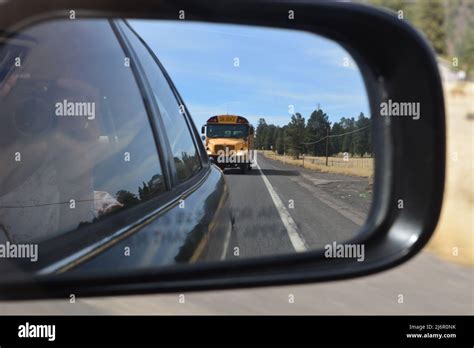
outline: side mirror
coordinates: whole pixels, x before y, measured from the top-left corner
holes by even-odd
[[[361,85],[356,95],[353,90],[328,100],[361,101],[349,112],[358,119],[345,119],[329,134],[325,126],[314,139],[304,140],[305,114],[285,115],[287,126],[270,128],[257,134],[255,148],[270,149],[266,141],[261,141],[262,134],[274,134],[269,144],[284,155],[278,158],[271,151],[257,151],[254,163],[227,155],[209,160],[227,171],[226,176],[214,166],[201,165],[199,156],[187,150],[197,147],[206,158],[204,144],[197,142],[198,130],[189,114],[185,116],[193,137],[188,138],[184,129],[179,133],[160,125],[161,117],[144,122],[154,136],[148,142],[139,136],[130,137],[137,152],[157,144],[158,154],[150,157],[149,178],[127,175],[132,166],[112,170],[104,162],[90,176],[102,174],[93,188],[88,179],[62,185],[67,192],[77,192],[88,199],[77,201],[73,213],[66,205],[57,203],[57,190],[49,185],[39,192],[48,191],[48,197],[41,198],[48,208],[36,207],[34,199],[11,209],[12,202],[0,203],[0,242],[4,234],[5,216],[19,227],[7,231],[21,231],[17,239],[24,241],[29,257],[0,257],[0,300],[127,294],[133,293],[178,292],[337,280],[366,275],[394,267],[416,255],[427,243],[434,231],[440,212],[443,195],[445,162],[445,110],[442,86],[436,58],[422,36],[403,20],[387,12],[356,3],[317,1],[263,0],[229,1],[224,8],[218,0],[188,1],[193,20],[208,21],[209,30],[201,30],[204,23],[166,20],[166,31],[153,29],[160,18],[176,18],[177,6],[170,0],[161,0],[159,4],[142,0],[130,5],[119,6],[111,1],[81,1],[82,18],[90,14],[94,21],[75,20],[74,30],[84,30],[85,44],[92,44],[91,25],[104,15],[97,27],[106,33],[94,38],[113,42],[93,42],[102,49],[98,58],[117,57],[115,51],[106,48],[120,45],[141,63],[137,69],[124,69],[105,58],[101,66],[128,81],[127,90],[135,87],[138,104],[144,96],[151,111],[160,109],[148,80],[157,72],[144,63],[160,34],[175,39],[186,30],[211,46],[217,44],[209,38],[209,33],[228,33],[236,43],[258,46],[249,31],[274,44],[273,51],[280,50],[292,34],[307,41],[294,40],[305,57],[305,66],[298,55],[290,56],[292,60],[270,64],[256,52],[248,62],[265,70],[261,75],[279,79],[289,66],[298,73],[296,82],[311,73],[318,77],[334,70]],[[47,75],[51,58],[61,62],[51,72],[62,71],[67,78],[72,68],[79,77],[85,64],[70,64],[71,53],[63,47],[77,48],[68,40],[58,43],[51,40],[68,21],[62,20],[48,27],[45,16],[77,6],[76,0],[34,0],[35,6],[23,6],[34,1],[0,2],[0,34],[2,54],[7,44],[16,55],[19,41],[29,41],[24,54],[44,61],[30,66],[41,71],[27,79],[17,79],[20,87],[28,83],[32,92],[41,81],[32,77]],[[325,181],[311,171],[325,165],[329,170],[328,159],[359,173],[359,163],[366,163],[373,178],[369,189],[367,181],[327,174]],[[194,93],[186,90],[186,99],[203,103],[202,94],[211,86],[219,91],[204,65],[193,68]],[[347,151],[345,139],[370,139],[375,160],[352,157],[347,162],[337,155]],[[50,233],[49,217],[60,216],[61,228],[78,228],[71,233],[31,236],[22,228],[26,219],[39,220],[45,233]],[[9,154],[0,157],[0,196],[16,188],[9,179],[25,167],[12,165]],[[331,184],[342,180],[358,187],[361,200],[360,209],[344,200]],[[61,180],[66,183],[77,177],[74,166],[63,165],[74,154],[83,152],[72,149],[70,154],[60,150],[54,165],[61,170]],[[327,81],[322,77],[320,81],[298,92],[312,103],[317,102],[310,96],[333,87],[337,92],[340,81]],[[209,95],[220,110],[229,97],[235,94],[235,84],[230,84],[221,95]],[[260,76],[251,76],[246,85],[248,95],[264,90]],[[319,48],[327,47],[331,40],[340,53],[327,55],[327,63],[315,68],[315,63],[324,62]],[[159,67],[164,73],[173,67],[159,47],[152,65],[161,60]],[[282,81],[280,85],[282,114],[293,99]],[[128,110],[129,100],[119,97],[107,100],[119,110]],[[227,139],[217,147],[226,151],[237,146],[239,140]],[[182,41],[173,39],[170,52],[182,53]],[[298,189],[295,210],[284,203]],[[147,20],[146,31],[132,20],[157,18],[155,24]],[[195,64],[192,58],[202,53],[196,50],[195,55],[182,54],[179,58]],[[274,103],[270,100],[260,110],[273,114]],[[352,57],[350,70],[340,64],[347,54]],[[246,217],[237,219],[235,229],[230,225],[233,212]],[[101,90],[103,81],[94,77],[90,83],[98,83],[91,90]],[[8,113],[11,105],[1,102],[0,114]],[[90,208],[105,205],[109,206],[91,215]],[[165,74],[176,97],[181,99],[169,76]],[[28,228],[35,233],[40,227],[29,221]],[[136,185],[120,181],[130,177],[137,179]],[[43,170],[45,178],[37,183],[48,182],[50,170]],[[361,108],[370,113],[371,119],[367,124]],[[236,245],[244,252],[237,258],[233,252]],[[136,248],[125,258],[124,251],[132,245]],[[287,14],[290,10],[298,15],[289,22]],[[143,91],[138,90],[135,81],[143,81]],[[113,92],[121,79],[112,79]],[[24,28],[28,19],[35,19],[31,27]],[[323,114],[315,111],[313,119],[317,121]],[[92,144],[80,142],[86,152]],[[328,152],[338,144],[334,157]],[[19,106],[24,97],[21,93],[17,98]],[[204,141],[206,128],[203,124],[201,131]],[[98,213],[110,209],[105,218]],[[34,211],[25,219],[23,211]],[[63,119],[67,126],[76,121]],[[250,126],[249,137],[257,131]],[[154,170],[160,163],[163,173]],[[86,76],[95,77],[95,69]],[[172,150],[170,142],[180,146]],[[238,102],[249,103],[243,96]],[[189,50],[202,45],[189,45]],[[369,196],[370,204],[362,200]]]

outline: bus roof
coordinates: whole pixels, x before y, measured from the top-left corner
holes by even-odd
[[[210,117],[207,121],[207,123],[218,123],[237,124],[249,124],[249,121],[244,117],[236,115],[217,115]]]

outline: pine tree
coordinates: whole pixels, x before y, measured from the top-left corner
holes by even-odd
[[[343,127],[341,123],[342,122],[335,122],[332,127],[330,133],[332,136],[330,139],[330,154],[333,155],[342,152],[342,146],[343,138],[339,136],[335,136],[335,135],[342,134],[344,131]]]
[[[285,149],[285,145],[284,140],[285,142],[284,135],[284,131],[283,129],[278,127],[277,132],[276,145],[276,149],[275,149],[279,155],[281,155],[283,154]]]
[[[431,43],[437,54],[444,55],[446,52],[446,17],[444,3],[440,0],[431,0],[429,1],[420,1],[416,3],[417,14],[415,18],[415,25],[424,33],[426,37]]]
[[[370,119],[365,117],[363,113],[361,112],[355,124],[355,129],[363,129],[353,134],[354,152],[362,157],[366,153],[372,152],[369,147]]]
[[[291,116],[291,120],[289,124],[288,123],[287,133],[289,149],[288,152],[295,158],[299,158],[299,156],[303,151],[303,145],[302,143],[304,139],[305,131],[305,120],[300,113],[296,113]]]
[[[327,131],[330,126],[328,115],[321,109],[313,111],[307,123],[306,130],[306,142],[311,143],[319,140],[323,138],[327,135]],[[308,145],[308,149],[310,154],[318,156],[323,156],[325,153],[326,143],[325,141],[321,141],[316,143]]]
[[[255,145],[256,149],[262,149],[264,145],[263,143],[264,141],[265,131],[267,127],[267,124],[264,118],[260,118],[257,125],[256,134]]]

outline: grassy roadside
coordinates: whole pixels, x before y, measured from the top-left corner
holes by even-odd
[[[318,157],[306,156],[304,162],[304,166],[305,168],[327,173],[333,173],[365,177],[370,177],[373,172],[373,158],[351,158],[347,161],[340,157],[329,157],[328,166],[325,166],[325,157]],[[294,159],[290,156],[279,155],[272,151],[263,151],[263,154],[267,157],[285,163],[303,167],[303,159]]]

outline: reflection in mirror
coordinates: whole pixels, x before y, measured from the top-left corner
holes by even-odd
[[[350,54],[335,42],[308,32],[283,29],[177,21],[81,19],[74,21],[57,19],[36,24],[0,39],[0,268],[4,274],[125,271],[201,261],[221,261],[326,249],[328,257],[337,257],[337,247],[355,238],[366,218],[371,204],[373,168],[370,111],[362,76]],[[363,258],[363,249],[355,248],[356,254],[342,256]]]

